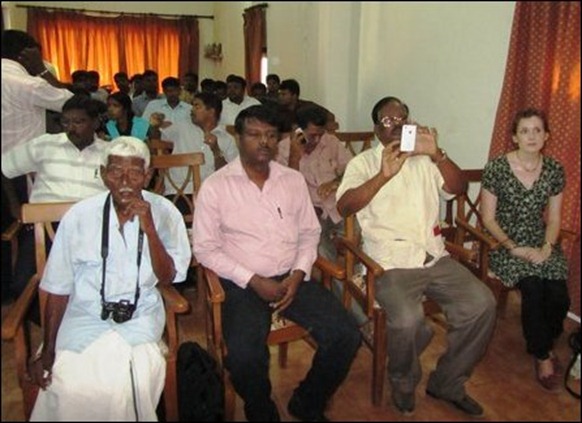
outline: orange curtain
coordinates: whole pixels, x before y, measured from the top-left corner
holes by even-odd
[[[266,5],[259,5],[246,9],[243,14],[244,24],[245,58],[245,75],[247,83],[247,89],[254,83],[261,81],[261,61],[263,53],[266,49],[266,15],[265,11]]]
[[[545,111],[549,121],[551,136],[543,152],[557,159],[564,165],[567,177],[563,204],[562,227],[580,234],[580,42],[580,2],[517,2],[514,17],[504,82],[495,122],[490,151],[490,159],[514,148],[511,137],[511,122],[516,112],[527,107],[535,107]],[[571,273],[569,284],[573,311],[580,316],[580,240],[569,250]]]
[[[67,11],[51,11],[43,9],[29,8],[28,13],[28,32],[38,40],[43,49],[43,57],[59,68],[61,80],[70,82],[70,74],[76,70],[97,70],[101,77],[101,85],[113,84],[113,75],[119,71],[127,72],[130,76],[151,68],[158,73],[160,81],[169,76],[179,77],[188,71],[198,72],[199,31],[197,18],[187,17],[180,19],[164,19],[150,15],[138,16],[96,17],[77,12]]]

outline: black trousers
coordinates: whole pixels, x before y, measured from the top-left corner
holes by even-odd
[[[361,336],[354,318],[349,314],[331,292],[315,281],[308,281],[300,284],[293,302],[280,315],[308,329],[318,346],[310,370],[295,392],[307,409],[323,413],[327,401],[347,375],[361,341]],[[277,409],[271,398],[271,385],[269,377],[269,350],[266,342],[271,324],[272,308],[250,288],[243,289],[231,281],[221,278],[226,298],[223,304],[223,331],[228,352],[225,363],[230,372],[234,387],[245,403],[245,414],[248,421],[276,421],[279,417]]]
[[[517,286],[521,290],[522,298],[521,316],[523,333],[526,341],[527,352],[540,360],[547,359],[555,341],[563,331],[563,322],[567,314],[570,304],[568,289],[565,280],[548,280],[535,276],[531,276],[520,280]]]

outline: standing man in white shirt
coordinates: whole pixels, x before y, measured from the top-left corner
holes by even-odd
[[[46,133],[46,110],[60,112],[64,103],[74,94],[66,89],[45,66],[41,55],[40,46],[36,40],[27,33],[16,30],[7,30],[2,33],[2,85],[1,95],[2,105],[1,154],[36,137]],[[19,218],[20,204],[28,200],[26,175],[10,180],[2,176],[2,232],[15,220]],[[3,244],[2,259],[3,264],[2,285],[2,293],[11,280],[10,249],[4,250]],[[3,299],[10,296],[2,295]]]
[[[229,75],[226,80],[227,86],[227,98],[223,102],[223,110],[220,122],[224,125],[234,125],[237,116],[239,112],[253,105],[261,105],[260,101],[252,97],[247,96],[245,93],[246,87],[246,83],[245,79],[237,75]]]

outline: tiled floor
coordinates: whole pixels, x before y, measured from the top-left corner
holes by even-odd
[[[481,402],[487,412],[482,421],[580,421],[580,401],[573,398],[565,391],[555,394],[547,393],[535,382],[532,359],[525,354],[519,319],[519,307],[518,298],[513,292],[506,315],[499,319],[494,336],[486,355],[466,385],[469,393]],[[370,399],[371,353],[366,349],[361,348],[346,380],[335,395],[328,408],[327,415],[333,421],[464,421],[468,418],[442,402],[426,397],[424,390],[427,376],[446,347],[444,330],[435,324],[436,335],[422,357],[424,377],[417,389],[417,407],[413,417],[403,417],[390,406],[388,388],[384,407],[372,407]],[[302,378],[310,364],[313,351],[306,343],[300,341],[290,346],[288,364],[285,369],[279,368],[276,359],[276,350],[271,351],[273,356],[271,370],[273,385],[273,396],[281,411],[281,419],[289,421],[293,420],[286,411],[286,405],[294,388]],[[12,345],[2,342],[2,421],[22,421],[20,394],[16,381],[12,358]],[[188,315],[182,316],[180,321],[184,340],[196,340],[205,346],[204,323],[201,307],[195,289],[186,290],[186,296],[194,303],[193,311]],[[568,324],[566,333],[560,338],[556,349],[563,362],[569,359],[571,350],[567,344],[567,336],[574,325]],[[245,421],[241,401],[237,397],[236,421]],[[573,385],[579,391],[581,385],[577,382]],[[3,307],[2,315],[7,311]]]

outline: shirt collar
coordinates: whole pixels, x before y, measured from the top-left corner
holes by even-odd
[[[242,165],[241,159],[239,155],[230,163],[228,170],[228,176],[234,176],[243,177],[250,181]],[[282,170],[283,166],[273,160],[271,160],[269,164],[269,176],[268,180],[274,180],[278,178],[283,174]]]
[[[16,72],[31,76],[28,72],[24,66],[23,66],[18,62],[17,61],[5,58],[2,58],[2,67],[3,71],[8,70],[13,72],[17,71]]]

